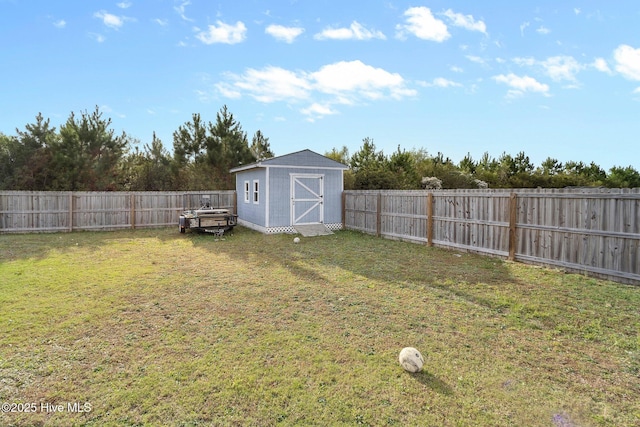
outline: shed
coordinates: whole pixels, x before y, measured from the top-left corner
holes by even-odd
[[[275,233],[296,233],[296,226],[324,224],[330,230],[342,229],[342,208],[343,172],[348,166],[309,150],[302,151],[263,160],[234,168],[229,171],[236,174],[237,210],[239,224],[268,234]]]

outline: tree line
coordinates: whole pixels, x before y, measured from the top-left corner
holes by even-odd
[[[216,115],[216,122],[207,122],[197,113],[173,133],[173,154],[167,151],[162,141],[153,134],[152,141],[141,148],[139,142],[124,132],[118,135],[111,128],[111,119],[105,117],[97,106],[93,112],[84,111],[77,115],[72,112],[66,122],[57,131],[41,114],[37,114],[35,123],[27,124],[23,130],[17,129],[14,137],[0,133],[0,190],[88,191],[151,191],[174,190],[235,189],[234,178],[229,172],[230,168],[273,156],[268,139],[258,129],[249,144],[247,134],[225,105]]]
[[[111,121],[96,107],[94,111],[72,112],[66,122],[57,129],[40,114],[22,130],[16,128],[16,135],[11,136],[0,133],[0,190],[103,191],[223,190],[235,188],[234,176],[228,172],[232,168],[274,156],[268,139],[257,129],[250,142],[242,127],[225,105],[218,111],[214,122],[206,121],[197,112],[173,133],[173,154],[168,151],[162,141],[153,134],[151,142],[144,145],[124,132],[118,135],[111,128]],[[469,154],[457,163],[440,153],[431,156],[425,149],[406,150],[399,148],[388,156],[377,148],[372,138],[366,137],[357,151],[351,154],[345,146],[325,152],[326,156],[349,166],[345,174],[345,189],[496,188],[553,188],[595,186],[627,188],[640,187],[640,173],[632,167],[613,167],[607,172],[594,163],[572,162],[562,163],[550,156],[537,168],[523,151],[513,156],[504,152],[495,159],[485,152],[480,159],[473,159]]]
[[[583,187],[640,188],[640,173],[631,166],[624,167],[614,166],[607,172],[594,162],[588,163],[570,161],[563,163],[550,157],[536,167],[524,152],[519,152],[515,156],[505,153],[496,158],[492,157],[486,152],[476,161],[469,153],[457,164],[440,152],[433,156],[423,149],[407,151],[398,147],[396,151],[388,155],[377,149],[373,140],[367,137],[363,139],[361,147],[352,156],[344,145],[341,149],[334,148],[324,155],[351,167],[345,174],[345,188],[354,189],[404,189],[509,188],[550,188]]]

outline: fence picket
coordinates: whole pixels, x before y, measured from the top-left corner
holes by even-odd
[[[235,211],[235,191],[148,192],[48,192],[0,191],[0,233],[18,232],[22,233],[85,230],[110,230],[126,228],[160,227],[177,225],[179,213],[184,209],[200,207],[200,197],[207,195],[215,207],[227,208]]]
[[[552,266],[626,283],[640,284],[640,189],[621,189],[582,188],[578,189],[543,189],[403,191],[397,190],[345,191],[343,207],[344,227],[390,238],[425,243],[429,245],[460,249],[502,257],[514,260]],[[378,203],[365,203],[370,200]]]

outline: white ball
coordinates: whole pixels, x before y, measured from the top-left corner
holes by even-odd
[[[421,371],[423,367],[424,363],[424,359],[420,352],[416,349],[412,347],[407,347],[402,349],[399,355],[399,361],[401,365],[405,370],[409,372],[414,373]]]
[[[293,243],[297,243],[296,244],[300,242],[300,238],[299,237],[295,237],[293,241],[295,242]]]

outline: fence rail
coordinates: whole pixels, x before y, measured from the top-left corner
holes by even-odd
[[[552,266],[626,283],[640,284],[640,189],[599,189],[562,189],[401,191],[345,191],[343,197],[343,228],[357,230],[385,237],[411,241],[436,246],[460,249],[521,261]]]
[[[235,191],[146,192],[44,192],[0,191],[0,233],[17,233],[86,230],[111,230],[125,228],[177,226],[180,212],[189,208],[199,207],[203,198],[208,198],[212,206],[231,209],[235,212],[236,206]]]

